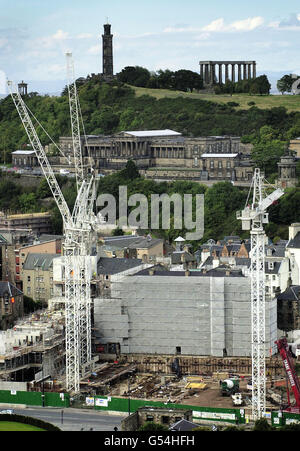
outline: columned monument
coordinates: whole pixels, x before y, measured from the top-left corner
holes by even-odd
[[[102,35],[103,51],[103,71],[102,75],[104,79],[104,80],[109,81],[113,79],[114,78],[113,71],[113,36],[111,33],[111,25],[109,24],[105,24],[104,27],[104,34]]]
[[[200,61],[200,74],[203,80],[204,86],[211,86],[214,84],[220,84],[225,83],[229,81],[235,82],[243,80],[247,80],[256,78],[256,61]]]

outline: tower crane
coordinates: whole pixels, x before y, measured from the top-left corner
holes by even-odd
[[[254,172],[252,183],[244,210],[237,212],[237,219],[242,220],[242,230],[250,230],[251,238],[251,264],[250,268],[251,290],[251,339],[252,345],[251,349],[252,357],[252,415],[254,420],[260,419],[265,412],[266,392],[265,349],[265,248],[263,224],[268,223],[268,213],[265,211],[284,194],[283,190],[277,189],[267,196],[263,192],[263,177],[260,172],[260,169],[256,168]],[[253,191],[252,203],[249,205],[249,198],[252,189]]]
[[[69,81],[69,97],[74,157],[77,191],[77,196],[72,213],[65,200],[54,173],[31,119],[28,108],[19,92],[9,80],[8,85],[11,96],[36,156],[61,214],[63,221],[64,234],[63,251],[65,267],[65,310],[66,332],[66,387],[69,392],[80,393],[80,378],[91,371],[92,366],[91,343],[91,299],[90,286],[91,282],[93,246],[97,219],[93,211],[97,189],[95,173],[91,170],[89,174],[84,169],[81,149],[79,119],[80,110],[75,80],[73,76]],[[73,65],[71,54],[67,54],[68,68],[68,74],[73,73]]]

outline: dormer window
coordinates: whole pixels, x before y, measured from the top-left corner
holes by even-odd
[[[274,262],[269,262],[268,265],[269,270],[273,270],[274,268]]]

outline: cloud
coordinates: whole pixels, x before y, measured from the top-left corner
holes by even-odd
[[[246,19],[235,21],[230,24],[226,25],[223,18],[216,19],[202,29],[203,31],[214,32],[244,32],[251,31],[263,25],[265,20],[260,16],[256,17],[251,17]]]
[[[96,55],[100,54],[101,50],[101,47],[99,43],[98,45],[95,45],[91,47],[87,50],[87,53],[90,55]]]
[[[75,37],[78,39],[89,39],[93,38],[93,34],[89,33],[83,33],[79,34]]]
[[[292,13],[289,18],[284,20],[280,21],[271,22],[269,25],[270,28],[273,28],[281,30],[296,30],[296,31],[300,30],[300,14],[298,13]]]

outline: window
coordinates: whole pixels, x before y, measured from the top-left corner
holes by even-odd
[[[31,277],[29,276],[27,276],[27,282],[31,282]]]
[[[170,418],[167,416],[162,416],[161,419],[162,424],[169,424]]]

